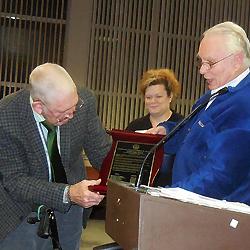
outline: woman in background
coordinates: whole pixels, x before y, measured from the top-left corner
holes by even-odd
[[[156,127],[160,123],[166,121],[178,122],[183,119],[183,116],[175,112],[171,109],[171,105],[179,94],[180,92],[180,85],[175,76],[172,70],[168,69],[152,69],[147,71],[143,74],[142,78],[139,83],[141,92],[144,96],[145,106],[148,111],[147,115],[130,122],[126,130],[132,131],[147,130],[153,127]]]
[[[183,116],[177,113],[171,108],[176,98],[180,92],[180,85],[175,76],[172,70],[168,69],[152,69],[145,72],[142,77],[140,81],[140,90],[144,97],[145,102],[145,106],[148,111],[148,114],[131,122],[126,129],[129,131],[144,132],[149,129],[155,127],[160,123],[166,121],[170,121],[174,123],[177,123],[183,119]],[[163,162],[161,167],[157,175],[154,180],[154,186],[162,186],[171,185],[172,181],[172,167],[174,159],[174,155],[164,154]]]

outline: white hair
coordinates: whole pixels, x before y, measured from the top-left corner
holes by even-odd
[[[212,27],[203,33],[203,38],[207,35],[214,34],[223,35],[227,36],[226,45],[230,51],[231,52],[243,52],[244,56],[244,65],[248,67],[250,66],[250,43],[246,33],[243,28],[233,22],[227,21],[226,22],[220,23]]]
[[[40,99],[47,103],[52,102],[55,98],[60,96],[60,94],[65,93],[71,93],[77,89],[72,79],[65,69],[59,65],[50,63],[46,63],[36,67],[31,73],[29,78],[30,86],[30,90],[31,96],[33,100]]]

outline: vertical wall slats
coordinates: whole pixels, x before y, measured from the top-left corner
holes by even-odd
[[[119,116],[114,115],[115,113],[119,114],[120,110],[120,102],[119,104],[120,99],[117,95],[119,86],[119,72],[121,56],[121,36],[120,27],[122,23],[121,18],[122,20],[122,7],[119,3],[115,2],[114,9],[115,14],[114,17],[114,24],[113,39],[112,43],[113,47],[112,60],[112,65],[111,67],[113,68],[112,77],[110,80],[110,85],[113,91],[111,106],[110,112],[111,120],[111,127],[114,127],[115,124],[119,122]]]
[[[127,31],[126,33],[127,20],[129,17],[128,13],[130,5],[130,2],[128,1],[124,1],[124,4],[121,4],[122,9],[121,10],[121,21],[120,25],[121,29],[122,36],[121,34],[121,39],[120,44],[121,42],[121,48],[120,65],[119,69],[117,69],[119,73],[118,78],[118,89],[117,93],[119,94],[118,98],[119,112],[116,114],[119,114],[117,118],[118,122],[117,120],[118,127],[122,127],[123,125],[121,117],[124,113],[123,109],[124,105],[124,98],[125,98],[123,94],[123,85],[127,83],[123,80],[124,69],[125,55],[124,53],[126,52]],[[111,127],[107,125],[107,127],[111,128],[113,127]],[[121,3],[120,0],[119,3]]]
[[[0,77],[1,94],[0,98],[21,88],[27,87],[29,75],[32,69],[39,64],[46,62],[52,62],[62,64],[63,54],[63,50],[65,27],[66,21],[65,10],[67,6],[67,0],[57,0],[53,1],[49,0],[43,0],[39,1],[35,0],[31,0],[27,1],[23,0],[0,0],[0,12],[1,24],[0,31],[1,35],[0,40]]]
[[[96,93],[98,112],[106,128],[125,128],[130,121],[146,113],[142,96],[139,92],[138,82],[143,72],[151,68],[160,68],[164,67],[171,68],[175,73],[182,85],[181,95],[176,104],[176,110],[185,115],[189,113],[192,105],[197,98],[205,92],[206,86],[195,65],[195,61],[202,32],[211,26],[222,21],[231,20],[243,26],[249,36],[250,28],[250,17],[249,13],[250,5],[249,0],[125,0],[93,0],[93,8],[88,60],[87,80],[86,85]],[[61,63],[63,55],[65,26],[65,10],[67,6],[67,0],[0,0],[0,9],[1,26],[0,33],[0,59],[1,95],[3,96],[27,85],[29,73],[36,65],[47,61]]]
[[[138,82],[143,72],[151,68],[167,67],[174,71],[182,86],[181,96],[176,103],[176,110],[185,115],[189,113],[195,100],[206,91],[206,85],[195,65],[201,34],[209,27],[219,22],[229,20],[237,22],[249,31],[249,13],[250,3],[246,0],[192,0],[188,1],[184,0],[108,0],[94,0],[92,35],[90,46],[88,77],[87,86],[95,92],[98,100],[98,111],[106,128],[125,128],[130,121],[146,113],[142,97],[139,92]],[[101,83],[103,88],[98,87]],[[98,47],[96,40],[98,38]]]

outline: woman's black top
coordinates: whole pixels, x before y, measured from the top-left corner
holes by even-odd
[[[152,126],[150,119],[150,114],[147,114],[147,115],[137,119],[129,123],[129,124],[126,129],[126,130],[130,131],[143,130],[147,130],[153,127]],[[168,120],[168,121],[177,122],[178,122],[184,118],[183,116],[175,112],[174,111]]]

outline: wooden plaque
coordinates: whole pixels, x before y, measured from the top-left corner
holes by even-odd
[[[99,177],[102,181],[100,185],[94,187],[94,190],[103,193],[105,193],[107,189],[107,182],[109,178],[114,180],[128,182],[132,184],[136,183],[143,161],[151,148],[158,142],[162,139],[162,135],[143,134],[139,133],[113,129],[113,130],[107,132],[112,136],[113,143],[111,149],[108,154],[104,160],[101,168]],[[143,172],[142,176],[142,180],[141,184],[145,185],[152,186],[155,177],[161,166],[162,161],[163,157],[163,146],[160,146],[149,156],[145,163]]]

